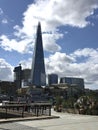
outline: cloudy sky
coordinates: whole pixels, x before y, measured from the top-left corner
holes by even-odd
[[[45,59],[46,72],[47,74],[52,73],[58,73],[59,77],[66,76],[79,77],[84,78],[86,88],[94,89],[98,89],[98,0],[34,0],[0,0],[0,80],[13,81],[13,68],[21,63],[23,68],[31,68],[31,62],[36,35],[36,28],[39,21],[41,22],[43,42]]]

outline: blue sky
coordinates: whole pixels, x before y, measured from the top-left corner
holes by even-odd
[[[45,58],[46,73],[57,73],[61,77],[68,76],[84,78],[86,88],[94,89],[98,89],[98,0],[77,0],[79,1],[73,0],[34,0],[0,0],[0,80],[13,80],[13,68],[21,63],[23,68],[31,68],[31,64],[34,44],[35,43],[36,31],[37,25],[39,21],[41,22],[43,41],[44,50]]]

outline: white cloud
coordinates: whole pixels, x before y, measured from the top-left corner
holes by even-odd
[[[4,14],[3,13],[3,11],[0,7],[0,15]]]
[[[22,69],[28,69],[26,68],[31,69],[32,59],[32,58],[27,59],[29,60],[24,60],[20,61],[19,65],[20,63],[22,67]]]
[[[96,49],[90,48],[85,48],[83,49],[79,49],[75,51],[72,55],[77,57],[81,57],[82,56],[86,57],[90,56],[91,57],[92,56],[96,56],[98,52],[98,49],[94,50]]]
[[[8,22],[9,21],[5,18],[3,19],[2,20],[2,24],[7,24]]]
[[[29,53],[30,52],[30,48],[34,48],[30,46],[32,45],[32,46],[34,45],[30,44],[32,41],[32,39],[28,38],[30,39],[26,38],[20,41],[19,39],[19,41],[14,39],[9,40],[9,39],[6,35],[2,35],[0,38],[0,43],[3,49],[8,50],[6,51],[10,51],[14,50],[20,53]]]
[[[6,45],[1,44],[1,47],[2,45],[4,49],[13,50],[15,50],[21,53],[23,53],[27,52],[27,50],[25,52],[25,49],[29,47],[30,50],[31,45],[34,44],[35,38],[36,29],[38,22],[39,21],[40,21],[42,25],[43,39],[44,48],[46,51],[55,52],[61,50],[61,49],[60,45],[57,44],[57,40],[64,37],[62,36],[65,34],[60,33],[58,27],[68,25],[77,27],[81,28],[86,27],[89,23],[90,25],[90,21],[87,21],[87,17],[88,17],[94,14],[94,11],[97,7],[98,9],[98,1],[96,0],[77,0],[79,1],[73,0],[36,0],[35,2],[28,6],[27,10],[23,13],[23,17],[22,22],[23,26],[21,27],[18,25],[15,26],[14,29],[15,30],[13,34],[16,36],[18,40],[14,39],[9,39],[6,35],[8,42],[4,44]],[[4,37],[2,40],[2,43],[6,42],[5,41]],[[2,9],[0,9],[1,15],[2,13]],[[13,43],[12,45],[12,41],[14,41]],[[21,49],[20,47],[21,45],[22,47]],[[23,41],[27,40],[26,41],[26,42]],[[29,40],[30,38],[30,42]],[[17,47],[18,45],[19,47]],[[28,51],[29,52],[29,49]]]
[[[45,34],[47,33],[43,34],[43,44],[44,42],[43,46],[46,51],[54,52],[62,50],[61,49],[61,47],[59,45],[55,44],[56,40],[60,38],[61,37],[63,37],[63,35],[53,34]]]
[[[68,55],[65,53],[57,52],[53,54],[52,54],[47,58],[45,58],[45,62],[46,74],[54,73],[58,74],[59,77],[70,76],[74,77],[83,78],[85,82],[85,87],[88,88],[94,89],[98,89],[98,49],[87,48],[83,48],[85,49],[77,50],[74,52]],[[20,61],[21,64],[23,69],[27,68],[31,68],[32,60],[30,57],[28,60]],[[86,58],[86,60],[83,60],[79,62],[77,61],[80,60],[76,58],[79,58],[81,59],[82,55],[83,56],[83,52],[85,52],[85,54],[84,54]]]
[[[88,62],[88,63],[92,61],[93,64],[98,64],[98,59],[97,61],[98,57],[98,49],[89,48],[85,48],[83,49],[79,49],[74,52],[71,54],[69,55],[75,58],[79,58],[83,57],[83,59],[84,61],[86,57],[86,62]]]
[[[4,13],[2,9],[0,7],[0,22],[3,24],[8,24],[8,21],[7,17]]]
[[[0,59],[0,80],[5,81],[13,81],[13,67],[9,64],[3,59]]]
[[[33,22],[36,26],[36,24],[39,20],[42,21],[43,25],[43,30],[50,30],[50,31],[61,25],[68,25],[80,27],[85,27],[88,23],[89,25],[89,21],[86,20],[86,18],[94,13],[94,9],[98,8],[98,1],[96,0],[79,0],[77,1],[73,0],[67,1],[69,0],[62,1],[64,0],[37,0],[37,2],[36,3],[29,6],[27,11],[24,13],[24,17],[25,15],[23,22],[25,26],[25,23],[28,27],[33,26]],[[32,21],[30,26],[29,26],[28,21],[29,18],[31,22]],[[47,27],[48,25],[48,29]]]
[[[45,59],[46,67],[46,72],[49,73],[55,73],[59,75],[59,77],[67,76],[78,77],[84,78],[85,84],[85,86],[90,88],[93,89],[98,89],[98,49],[94,50],[95,49],[86,48],[85,49],[77,50],[74,52],[72,53],[74,54],[67,55],[64,53],[62,53],[58,52],[52,55],[50,55],[50,57]],[[86,56],[86,60],[82,60],[81,62],[78,62],[77,58],[78,58],[82,59],[81,58],[83,55]],[[84,52],[86,53],[83,53]]]

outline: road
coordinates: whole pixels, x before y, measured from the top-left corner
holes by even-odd
[[[98,116],[81,115],[72,114],[64,113],[57,113],[53,111],[52,110],[52,115],[56,115],[61,117],[60,118],[54,119],[40,120],[26,121],[22,121],[15,123],[0,124],[0,130],[98,130]]]

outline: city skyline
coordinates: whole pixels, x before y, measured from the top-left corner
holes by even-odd
[[[86,88],[94,89],[98,89],[98,35],[97,37],[98,31],[98,0],[80,0],[74,4],[75,0],[66,1],[60,0],[35,0],[37,1],[31,0],[27,1],[21,0],[0,0],[0,58],[0,80],[13,81],[13,71],[14,67],[21,63],[23,68],[31,68],[32,57],[33,53],[32,51],[35,43],[36,28],[39,21],[41,22],[42,30],[43,44],[45,55],[45,66],[47,74],[52,73],[56,73],[59,77],[63,77],[67,76],[74,77],[83,78],[85,83]]]

